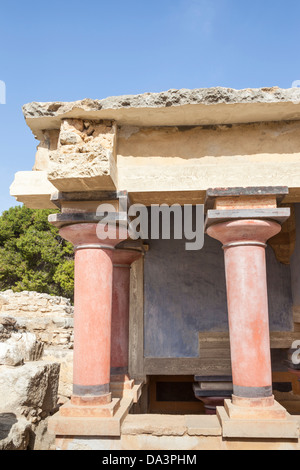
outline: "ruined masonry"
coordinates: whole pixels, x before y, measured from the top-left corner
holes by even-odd
[[[30,103],[23,107],[25,119],[38,143],[33,170],[17,172],[10,194],[30,208],[54,208],[60,211],[49,217],[49,222],[59,228],[60,235],[74,245],[75,257],[74,354],[71,396],[49,420],[48,430],[55,434],[55,449],[149,449],[154,450],[299,449],[299,367],[294,359],[298,354],[295,346],[300,338],[300,90],[273,88],[237,90],[224,88],[171,90],[167,92],[72,102]],[[146,235],[140,240],[130,240],[127,208],[133,204],[156,205],[205,206],[205,236],[203,249],[196,251],[185,250],[185,240],[164,240],[162,230],[158,240]],[[53,353],[55,344],[65,344],[62,349],[67,352],[73,340],[67,311],[59,321],[38,332],[37,341],[46,341]],[[105,227],[114,236],[102,241],[97,235],[97,228]],[[96,211],[100,204],[110,204],[106,217]],[[33,312],[34,322],[41,319],[37,312]]]
[[[49,417],[58,410],[58,405],[71,396],[72,371],[73,367],[73,309],[69,299],[31,292],[23,292],[3,291],[0,296],[0,393],[1,397],[0,412],[0,450],[25,450],[29,448],[36,450],[48,450],[53,444],[53,435],[49,434],[47,430]]]

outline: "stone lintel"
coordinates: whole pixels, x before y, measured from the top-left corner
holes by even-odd
[[[158,93],[149,93],[105,98],[101,100],[86,99],[74,102],[28,103],[23,108],[24,116],[34,135],[43,137],[43,130],[59,128],[62,119],[69,118],[87,120],[112,120],[123,125],[153,127],[160,126],[183,126],[228,124],[299,119],[300,92],[298,88],[285,90],[275,87],[269,88],[238,90],[221,87],[198,89],[190,90],[186,89],[165,91]]]
[[[16,198],[17,201],[25,204],[27,208],[36,209],[56,209],[56,205],[51,200],[51,193],[55,192],[56,188],[51,184],[47,178],[47,171],[20,171],[15,174],[14,180],[10,187],[10,195]]]
[[[270,220],[278,223],[281,225],[289,218],[291,213],[290,208],[278,208],[274,209],[248,209],[226,210],[208,210],[205,223],[205,231],[211,226],[216,224],[220,224],[225,222],[244,219],[257,219]]]
[[[96,191],[74,192],[61,192],[57,191],[51,195],[51,202],[61,209],[63,201],[64,203],[72,202],[95,202],[104,203],[108,201],[123,200],[129,200],[128,191]]]
[[[69,193],[65,192],[56,192],[51,195],[51,202],[60,209],[62,213],[70,214],[73,213],[96,213],[100,205],[112,206],[111,212],[120,212],[124,216],[130,205],[130,200],[127,191],[91,191],[89,192],[73,192]]]
[[[282,202],[285,197],[289,195],[289,188],[284,186],[277,186],[272,187],[252,187],[218,188],[211,188],[206,191],[205,211],[214,209],[215,205],[217,199],[222,198],[249,198],[252,202],[254,197],[258,199],[262,197],[275,197],[278,206]]]
[[[105,216],[97,215],[95,212],[91,213],[84,212],[80,213],[61,213],[53,214],[49,215],[48,220],[51,224],[59,228],[70,225],[88,223],[98,223],[104,220],[106,224],[107,223],[127,226],[128,221],[127,218],[127,213],[113,212]]]
[[[226,210],[249,209],[277,209],[277,200],[275,195],[270,196],[243,196],[223,197],[219,197],[215,199],[214,210]]]

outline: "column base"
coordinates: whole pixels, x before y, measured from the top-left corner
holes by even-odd
[[[244,406],[236,405],[235,401],[227,400],[224,401],[224,406],[226,411],[228,415],[231,419],[243,419],[247,420],[256,419],[264,420],[262,419],[270,420],[281,419],[286,419],[288,414],[285,408],[278,403],[274,401],[274,397],[272,397],[272,401],[273,405],[269,406],[255,406],[254,403],[249,402],[249,406],[243,405]]]
[[[99,405],[87,404],[83,406],[73,404],[72,400],[68,402],[60,408],[59,412],[61,416],[68,417],[98,417],[109,418],[114,416],[118,410],[120,406],[120,399],[114,398],[107,404],[103,405]]]
[[[81,407],[88,406],[104,406],[110,404],[112,400],[112,395],[113,394],[109,393],[101,396],[84,396],[72,395],[71,400],[72,405]]]
[[[73,405],[70,401],[61,407],[58,413],[50,418],[48,427],[49,431],[58,436],[84,436],[107,437],[115,437],[121,435],[121,427],[124,420],[128,414],[130,409],[133,404],[133,400],[128,397],[123,399],[113,399],[110,404],[99,406],[79,406]]]
[[[269,408],[275,405],[275,400],[273,395],[269,397],[257,398],[245,398],[233,395],[232,396],[232,404],[236,406],[236,407],[245,408]]]
[[[297,423],[279,403],[275,402],[273,406],[267,407],[243,407],[234,405],[230,400],[225,400],[224,407],[217,407],[217,415],[222,426],[223,433],[223,437],[232,438],[249,438],[254,439],[258,438],[273,439],[298,439],[299,433]]]

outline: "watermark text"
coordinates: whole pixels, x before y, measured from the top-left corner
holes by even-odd
[[[143,239],[144,240],[185,240],[185,247],[186,251],[198,251],[202,249],[204,245],[204,206],[200,205],[192,206],[175,204],[169,207],[167,204],[146,206],[139,204],[134,204],[120,214],[122,217],[122,224],[126,223],[129,236],[133,240]],[[118,210],[111,204],[101,204],[97,209],[97,215],[101,220],[98,225],[97,230],[97,235],[100,240],[113,239],[118,239],[118,220],[117,222]]]

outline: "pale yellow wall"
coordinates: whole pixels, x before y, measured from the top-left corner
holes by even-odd
[[[276,122],[198,127],[145,127],[115,126],[114,152],[116,152],[117,168],[112,168],[109,176],[96,168],[96,177],[88,160],[83,164],[79,157],[76,171],[76,158],[72,157],[72,162],[68,163],[68,155],[64,154],[62,160],[58,155],[55,164],[55,178],[53,171],[53,162],[47,158],[47,153],[52,151],[43,144],[38,150],[35,169],[41,168],[45,171],[18,173],[10,193],[30,207],[46,207],[52,191],[94,191],[114,188],[127,191],[132,194],[133,201],[146,204],[167,202],[202,203],[208,188],[219,187],[272,186],[287,186],[290,190],[289,202],[300,202],[300,121]],[[53,184],[45,184],[46,176]]]
[[[158,191],[166,191],[205,190],[211,187],[236,186],[277,186],[284,185],[294,188],[300,187],[300,121],[293,122],[265,123],[227,126],[183,128],[121,128],[118,135],[118,157],[119,189],[123,188],[133,192]]]

